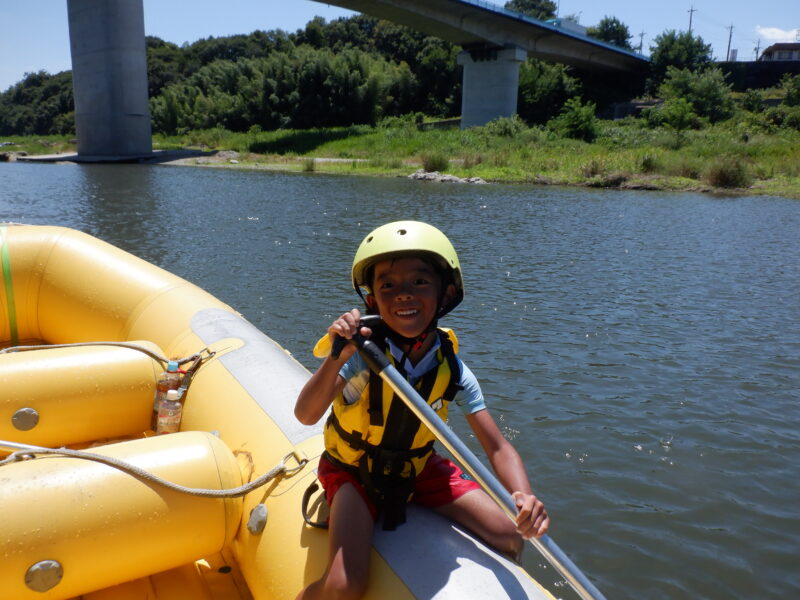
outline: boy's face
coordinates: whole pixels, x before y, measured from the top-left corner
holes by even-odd
[[[376,309],[388,326],[403,337],[415,338],[425,331],[436,315],[439,306],[441,282],[440,274],[428,262],[416,257],[402,257],[378,262],[374,268],[371,294],[366,297],[370,308]],[[445,296],[455,294],[454,285],[448,285]]]

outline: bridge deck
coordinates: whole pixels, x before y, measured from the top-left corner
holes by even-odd
[[[634,52],[583,36],[480,0],[316,0],[401,24],[443,39],[466,48],[485,46],[498,48],[517,46],[526,51],[530,57],[584,67],[607,68],[618,70],[635,70],[645,65],[649,60]]]

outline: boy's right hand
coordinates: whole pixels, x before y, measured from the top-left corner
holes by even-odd
[[[352,339],[355,334],[358,333],[365,337],[369,337],[372,332],[370,328],[366,327],[359,327],[361,315],[359,309],[355,308],[350,311],[345,313],[335,320],[328,328],[328,334],[331,345],[332,346],[337,336],[347,339]],[[342,350],[337,360],[343,362],[349,359],[356,350],[356,347],[352,344],[346,344]]]

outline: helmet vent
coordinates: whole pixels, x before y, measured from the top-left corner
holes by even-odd
[[[407,234],[407,230],[405,229],[400,229],[396,232],[400,235],[405,235]]]

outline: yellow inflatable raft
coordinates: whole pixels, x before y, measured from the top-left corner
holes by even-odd
[[[327,551],[325,531],[306,524],[301,509],[304,493],[314,481],[316,462],[322,450],[321,427],[302,427],[293,416],[294,399],[309,375],[288,353],[226,305],[190,283],[88,235],[67,228],[0,224],[0,440],[0,589],[8,599],[157,600],[290,599],[324,570]],[[376,532],[368,598],[553,598],[520,568],[429,511],[411,508],[409,522],[394,532]],[[166,359],[181,359],[197,368],[183,379],[186,388],[180,433],[156,436],[150,428],[155,386]],[[311,507],[323,504],[315,495]]]

